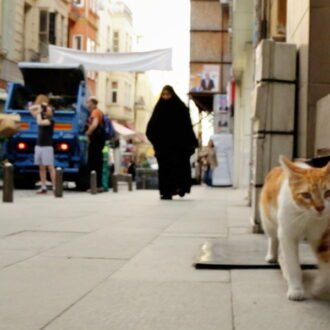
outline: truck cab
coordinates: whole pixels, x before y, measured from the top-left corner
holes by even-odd
[[[20,132],[8,140],[5,146],[6,158],[14,165],[15,173],[15,183],[16,187],[34,186],[38,178],[38,168],[34,163],[34,150],[36,143],[38,131],[36,120],[30,113],[28,109],[39,94],[49,95],[50,103],[54,109],[54,118],[55,122],[53,140],[53,144],[55,155],[55,166],[63,168],[64,180],[69,181],[75,181],[78,189],[85,189],[88,183],[87,168],[87,141],[84,133],[87,123],[89,112],[85,105],[89,93],[83,67],[79,65],[60,65],[48,63],[30,63],[24,62],[18,64],[24,79],[24,84],[14,83],[8,83],[8,95],[4,110],[5,113],[18,113],[21,117]]]

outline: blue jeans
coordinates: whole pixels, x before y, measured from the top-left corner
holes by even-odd
[[[204,172],[203,180],[206,185],[208,186],[212,186],[212,180],[213,170],[209,168],[209,169]]]

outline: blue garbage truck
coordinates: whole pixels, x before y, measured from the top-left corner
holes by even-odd
[[[4,109],[4,113],[18,113],[21,117],[20,132],[8,140],[5,144],[5,156],[14,166],[15,175],[14,180],[15,186],[22,188],[33,187],[38,179],[38,168],[34,163],[34,150],[37,138],[37,124],[35,119],[28,110],[30,104],[35,100],[38,95],[43,94],[48,96],[51,104],[54,108],[54,116],[55,122],[53,140],[55,155],[55,166],[63,168],[64,180],[69,181],[74,181],[78,190],[86,189],[88,184],[87,159],[87,142],[84,134],[89,115],[86,105],[86,100],[90,94],[86,82],[84,68],[80,65],[60,65],[48,63],[35,63],[23,62],[18,64],[23,76],[24,84],[14,83],[8,83],[8,95]]]

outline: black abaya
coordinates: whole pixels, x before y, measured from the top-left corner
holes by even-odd
[[[191,173],[190,158],[198,144],[192,126],[188,109],[178,97],[172,89],[171,91],[172,97],[168,100],[160,99],[156,105],[152,116],[148,124],[147,131],[147,136],[153,145],[155,150],[159,168],[159,185],[160,195],[169,197],[176,194],[183,195],[190,192],[192,179],[191,178]]]

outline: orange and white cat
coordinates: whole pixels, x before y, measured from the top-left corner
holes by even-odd
[[[261,193],[260,204],[260,211],[263,228],[269,239],[266,261],[270,263],[278,262],[278,255],[282,271],[288,283],[287,297],[291,300],[303,300],[305,297],[298,251],[299,240],[307,239],[319,262],[319,291],[326,285],[326,279],[330,280],[330,163],[322,168],[314,168],[302,163],[294,163],[281,155],[280,159],[281,167],[274,168],[267,176]]]

